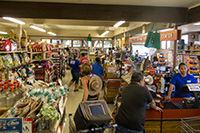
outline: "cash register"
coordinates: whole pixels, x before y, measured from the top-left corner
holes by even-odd
[[[183,85],[178,92],[179,94],[192,93],[193,97],[189,98],[183,98],[182,105],[183,108],[188,109],[194,109],[192,108],[200,109],[199,98],[198,93],[199,95],[200,89],[200,84],[185,84],[187,85]]]

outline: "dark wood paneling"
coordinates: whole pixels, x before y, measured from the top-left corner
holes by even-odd
[[[187,8],[175,7],[161,7],[139,6],[117,5],[108,5],[86,4],[78,4],[60,3],[56,3],[34,2],[13,2],[1,1],[0,4],[0,17],[5,16],[15,17],[20,18],[40,18],[63,19],[72,19],[95,20],[110,20],[117,21],[121,20],[132,21],[146,21],[169,22],[178,23],[178,22],[182,23],[187,21]]]
[[[200,21],[200,6],[193,8],[189,10],[188,15],[188,19],[189,23]]]

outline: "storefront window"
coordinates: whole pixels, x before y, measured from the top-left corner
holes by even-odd
[[[181,38],[182,39],[184,40],[185,44],[188,44],[188,35],[182,35]]]
[[[43,39],[41,40],[42,42],[47,41],[45,42],[50,43],[50,39]]]
[[[166,49],[166,43],[168,42],[164,41],[161,41],[161,49]]]
[[[85,40],[83,42],[83,46],[86,47],[90,47],[91,49],[92,45],[92,42],[90,40],[89,42]]]
[[[104,48],[112,48],[112,43],[111,45],[110,41],[104,41]]]
[[[71,48],[72,44],[72,40],[63,40],[64,47],[67,47],[69,45]]]
[[[94,41],[94,47],[97,48],[102,48],[102,41]]]
[[[60,39],[59,39],[52,39],[52,44],[57,44],[58,40],[60,45],[61,41]]]
[[[82,45],[82,40],[73,40],[73,47],[81,47]]]

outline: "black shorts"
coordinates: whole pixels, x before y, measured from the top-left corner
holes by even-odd
[[[74,80],[77,85],[79,82],[79,75],[80,75],[78,71],[73,71],[75,72],[71,72],[72,76],[72,80],[70,81],[74,82]]]

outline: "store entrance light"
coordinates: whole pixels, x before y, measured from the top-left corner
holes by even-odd
[[[127,21],[121,21],[117,22],[114,26],[116,28],[120,26],[121,25]]]
[[[44,32],[46,32],[46,30],[33,25],[29,25],[31,26],[29,27],[39,31]]]
[[[107,31],[106,31],[99,36],[102,37],[110,32],[108,29]]]
[[[2,18],[10,21],[13,22],[23,25],[25,24],[25,22],[15,19],[11,17],[2,17]]]
[[[51,35],[56,36],[56,34],[52,32],[46,32]]]
[[[0,31],[0,34],[7,34],[7,32]]]

